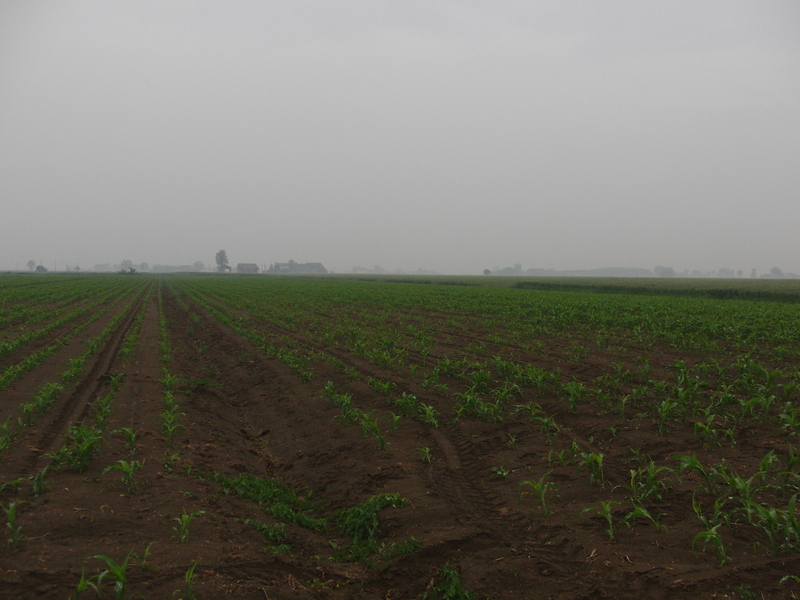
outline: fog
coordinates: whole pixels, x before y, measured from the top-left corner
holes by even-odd
[[[0,8],[0,269],[24,269],[31,258],[50,269],[77,265],[90,270],[96,263],[213,264],[216,251],[225,249],[231,263],[318,262],[340,273],[359,266],[469,274],[520,263],[522,268],[573,269],[670,266],[677,270],[779,268],[800,274],[800,3],[792,1],[624,2],[484,2],[439,0],[299,2],[97,1],[46,2],[6,0]]]

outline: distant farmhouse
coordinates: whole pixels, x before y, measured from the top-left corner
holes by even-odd
[[[322,264],[317,262],[313,263],[298,263],[294,261],[290,261],[287,263],[273,263],[268,270],[269,273],[289,273],[293,274],[300,273],[304,273],[323,274],[327,273],[327,269]]]
[[[251,263],[238,263],[236,269],[237,273],[255,273],[255,274],[259,273],[259,269],[257,264]]]

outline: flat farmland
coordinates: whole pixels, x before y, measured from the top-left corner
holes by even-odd
[[[0,597],[17,598],[469,599],[574,598],[796,598],[800,593],[800,529],[795,501],[800,487],[800,302],[792,282],[606,282],[471,278],[304,278],[219,275],[150,275],[0,276],[0,498],[4,536],[0,551]]]

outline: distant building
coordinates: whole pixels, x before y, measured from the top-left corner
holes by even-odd
[[[257,264],[251,263],[238,263],[236,269],[237,273],[259,273],[259,269]]]
[[[286,263],[274,263],[269,270],[270,273],[308,273],[323,274],[327,273],[327,269],[320,263],[297,263],[293,261]]]

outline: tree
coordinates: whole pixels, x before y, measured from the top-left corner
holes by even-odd
[[[35,270],[36,272],[40,273],[44,273],[48,272],[48,269],[42,265],[38,265]]]
[[[491,271],[489,269],[485,269],[483,272],[484,275],[487,276],[491,274]]]
[[[29,270],[32,271],[35,269],[36,265],[35,261],[33,260],[29,260],[27,264]]]
[[[781,278],[783,277],[783,273],[781,269],[777,267],[773,267],[770,271],[771,275],[775,278]]]
[[[205,266],[203,262],[201,261],[195,261],[192,266],[194,271],[196,271],[201,272],[205,270]]]
[[[673,268],[671,267],[656,266],[654,269],[654,272],[657,277],[674,277],[675,273]]]
[[[222,272],[226,270],[230,271],[231,267],[228,265],[228,260],[226,252],[224,249],[222,249],[216,253],[216,260],[217,268],[218,272]]]

